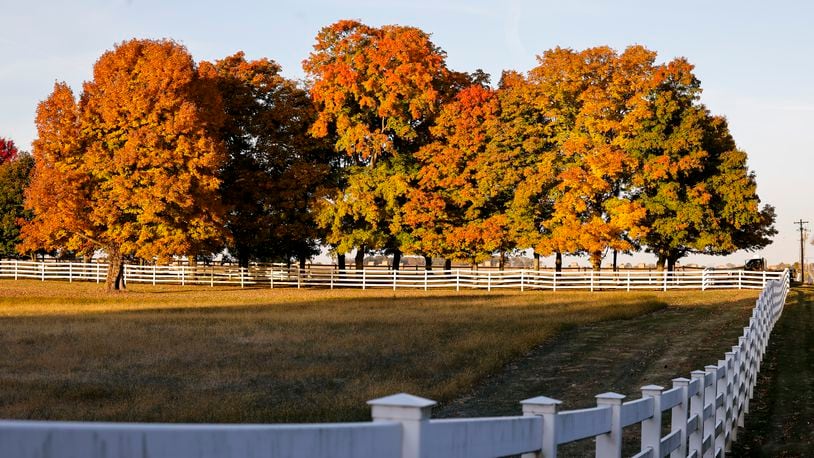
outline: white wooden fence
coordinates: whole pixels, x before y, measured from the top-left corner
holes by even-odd
[[[231,285],[235,286],[349,288],[427,289],[442,288],[459,290],[464,289],[513,289],[564,290],[568,289],[591,290],[615,290],[736,289],[763,289],[769,280],[781,278],[782,272],[704,269],[667,272],[633,270],[621,271],[571,271],[557,272],[546,270],[444,270],[420,271],[373,269],[340,271],[331,265],[315,265],[302,269],[280,265],[255,266],[248,269],[228,266],[129,265],[125,266],[125,282],[131,283],[197,285]],[[0,261],[0,278],[105,282],[107,264],[91,263]]]
[[[403,393],[370,401],[373,421],[368,423],[287,425],[133,424],[20,421],[0,421],[0,450],[4,456],[19,458],[140,457],[164,458],[209,457],[235,458],[262,457],[330,457],[389,458],[494,457],[521,454],[525,457],[555,457],[559,446],[570,442],[594,439],[596,457],[620,457],[622,452],[622,432],[626,428],[640,423],[640,451],[634,457],[722,457],[734,440],[748,410],[761,362],[773,327],[782,312],[789,284],[788,271],[781,278],[770,280],[762,291],[743,334],[722,360],[690,374],[691,378],[675,378],[671,389],[653,385],[642,387],[641,398],[626,402],[624,395],[613,393],[598,394],[595,408],[561,411],[559,401],[542,396],[521,401],[523,416],[456,419],[431,419],[433,401]],[[670,428],[662,427],[662,415],[669,410]]]

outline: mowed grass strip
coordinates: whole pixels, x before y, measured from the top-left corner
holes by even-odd
[[[369,420],[367,400],[396,392],[408,392],[445,402],[469,391],[478,382],[567,328],[603,321],[632,318],[667,308],[724,308],[729,304],[743,311],[758,293],[749,291],[601,293],[577,292],[506,292],[502,293],[435,291],[248,289],[132,285],[128,293],[107,295],[97,284],[0,280],[0,418],[33,419],[180,422],[303,422]]]

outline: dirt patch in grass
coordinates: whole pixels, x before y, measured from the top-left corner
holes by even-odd
[[[731,456],[755,456],[794,457],[811,456],[814,452],[814,288],[794,288],[790,293],[782,316],[773,331],[750,406],[750,411],[745,420],[745,426],[733,448]]]
[[[450,404],[488,377],[542,345],[555,345],[565,337],[547,344],[558,333],[611,320],[634,320],[654,312],[669,313],[674,309],[703,314],[729,309],[755,297],[751,292],[586,293],[516,292],[500,294],[440,291],[434,292],[319,290],[246,290],[217,288],[137,285],[129,293],[108,295],[92,284],[0,280],[0,418],[82,420],[188,422],[299,422],[369,420],[368,399],[405,391]],[[571,361],[580,361],[579,347],[558,363],[567,372]],[[559,395],[546,384],[533,394]],[[525,396],[516,391],[511,397],[517,414],[517,402]],[[649,333],[646,320],[638,332]]]

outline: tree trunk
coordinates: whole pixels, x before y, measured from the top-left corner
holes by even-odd
[[[426,255],[424,256],[425,264],[425,270],[430,271],[432,270],[433,265],[433,261],[432,256],[428,256]]]
[[[533,256],[533,268],[536,272],[540,270],[540,254],[534,251]]]
[[[499,257],[499,271],[503,271],[505,267],[506,259],[506,255],[505,251],[501,251]]]
[[[471,264],[471,270],[476,271],[478,270],[478,263],[476,261],[472,261]]]
[[[679,257],[676,255],[669,255],[667,258],[667,267],[668,271],[673,272],[675,269],[676,264]]]
[[[592,270],[597,271],[601,271],[602,253],[601,251],[595,251],[593,252],[592,252],[590,257],[592,268]]]
[[[197,263],[197,257],[194,253],[187,256],[188,262],[190,269],[187,277],[190,281],[194,281],[196,277]]]
[[[108,267],[106,281],[105,285],[108,292],[114,292],[126,289],[126,285],[124,281],[124,259],[120,252],[112,250],[108,254]]]
[[[399,270],[401,261],[402,253],[399,249],[394,249],[393,254],[392,269],[395,270]]]
[[[238,253],[238,263],[240,268],[243,268],[248,269],[249,265],[249,258],[248,253],[244,250],[239,250]]]
[[[357,250],[355,257],[355,270],[362,270],[364,267],[364,260],[366,249],[366,245],[361,245]]]
[[[306,267],[307,258],[304,254],[300,254],[299,256],[298,254],[299,268],[301,271],[305,269]]]
[[[346,255],[344,254],[338,254],[337,257],[338,270],[343,271],[346,269]]]
[[[657,271],[662,272],[665,268],[666,258],[667,257],[662,254],[657,254],[657,264],[656,262]]]
[[[556,251],[555,254],[555,271],[558,272],[562,272],[562,254],[560,251]]]
[[[445,258],[444,261],[444,265],[443,269],[446,271],[450,271],[452,266],[452,262],[451,259]]]
[[[613,252],[612,270],[613,272],[617,272],[618,271],[617,260],[617,255],[618,253],[616,249],[614,249]]]

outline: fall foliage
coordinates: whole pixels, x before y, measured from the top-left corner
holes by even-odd
[[[126,257],[154,262],[227,250],[246,268],[251,261],[305,261],[328,246],[344,266],[344,255],[355,250],[358,269],[368,252],[392,253],[394,270],[403,252],[477,264],[497,254],[502,258],[531,248],[535,255],[587,255],[594,269],[599,269],[607,253],[647,251],[656,255],[658,266],[673,269],[678,259],[692,253],[723,254],[766,247],[775,233],[773,207],[761,204],[745,152],[738,148],[723,117],[714,115],[700,102],[701,84],[686,58],[658,64],[656,53],[636,44],[620,52],[603,45],[579,51],[560,47],[545,51],[528,74],[505,70],[496,88],[483,71],[459,72],[447,68],[446,54],[419,28],[398,25],[370,26],[354,20],[341,20],[318,31],[312,53],[302,63],[308,80],[303,84],[284,78],[280,66],[270,58],[248,60],[242,52],[197,66],[185,48],[170,40],[130,40],[101,55],[78,97],[65,83],[56,83],[52,94],[38,106],[33,172],[25,193],[27,214],[12,219],[25,219],[18,251],[65,250],[80,254],[102,249],[111,261],[107,287],[122,288],[121,264]],[[0,138],[0,185],[20,190],[27,178],[13,143]],[[17,240],[8,223],[10,210],[3,210],[3,241]],[[12,191],[2,191],[0,210],[14,199]]]
[[[340,255],[356,247],[358,255],[370,248],[386,250],[395,254],[393,268],[397,268],[402,246],[409,237],[402,222],[408,184],[415,171],[414,153],[428,142],[428,131],[441,102],[469,76],[448,71],[445,64],[445,53],[432,43],[426,33],[416,28],[393,25],[374,28],[353,20],[342,20],[322,29],[317,36],[314,51],[302,65],[310,79],[310,94],[319,111],[311,132],[316,138],[332,138],[335,150],[344,154],[342,175],[337,190],[318,204],[318,222],[327,232],[325,240]],[[361,266],[357,256],[357,268]]]
[[[19,152],[17,148],[12,140],[0,137],[0,164],[11,160],[15,158]]]
[[[183,47],[172,41],[132,40],[120,44],[100,57],[94,67],[93,80],[85,83],[78,104],[67,85],[56,83],[53,94],[39,105],[37,116],[38,138],[34,141],[35,172],[26,196],[26,205],[35,216],[23,229],[23,250],[62,248],[78,251],[104,249],[110,262],[107,285],[110,290],[123,287],[121,267],[124,256],[162,260],[174,255],[194,253],[211,241],[220,237],[223,228],[218,194],[220,183],[217,173],[225,158],[223,144],[216,134],[223,117],[217,93],[212,86],[198,76],[196,65]]]

